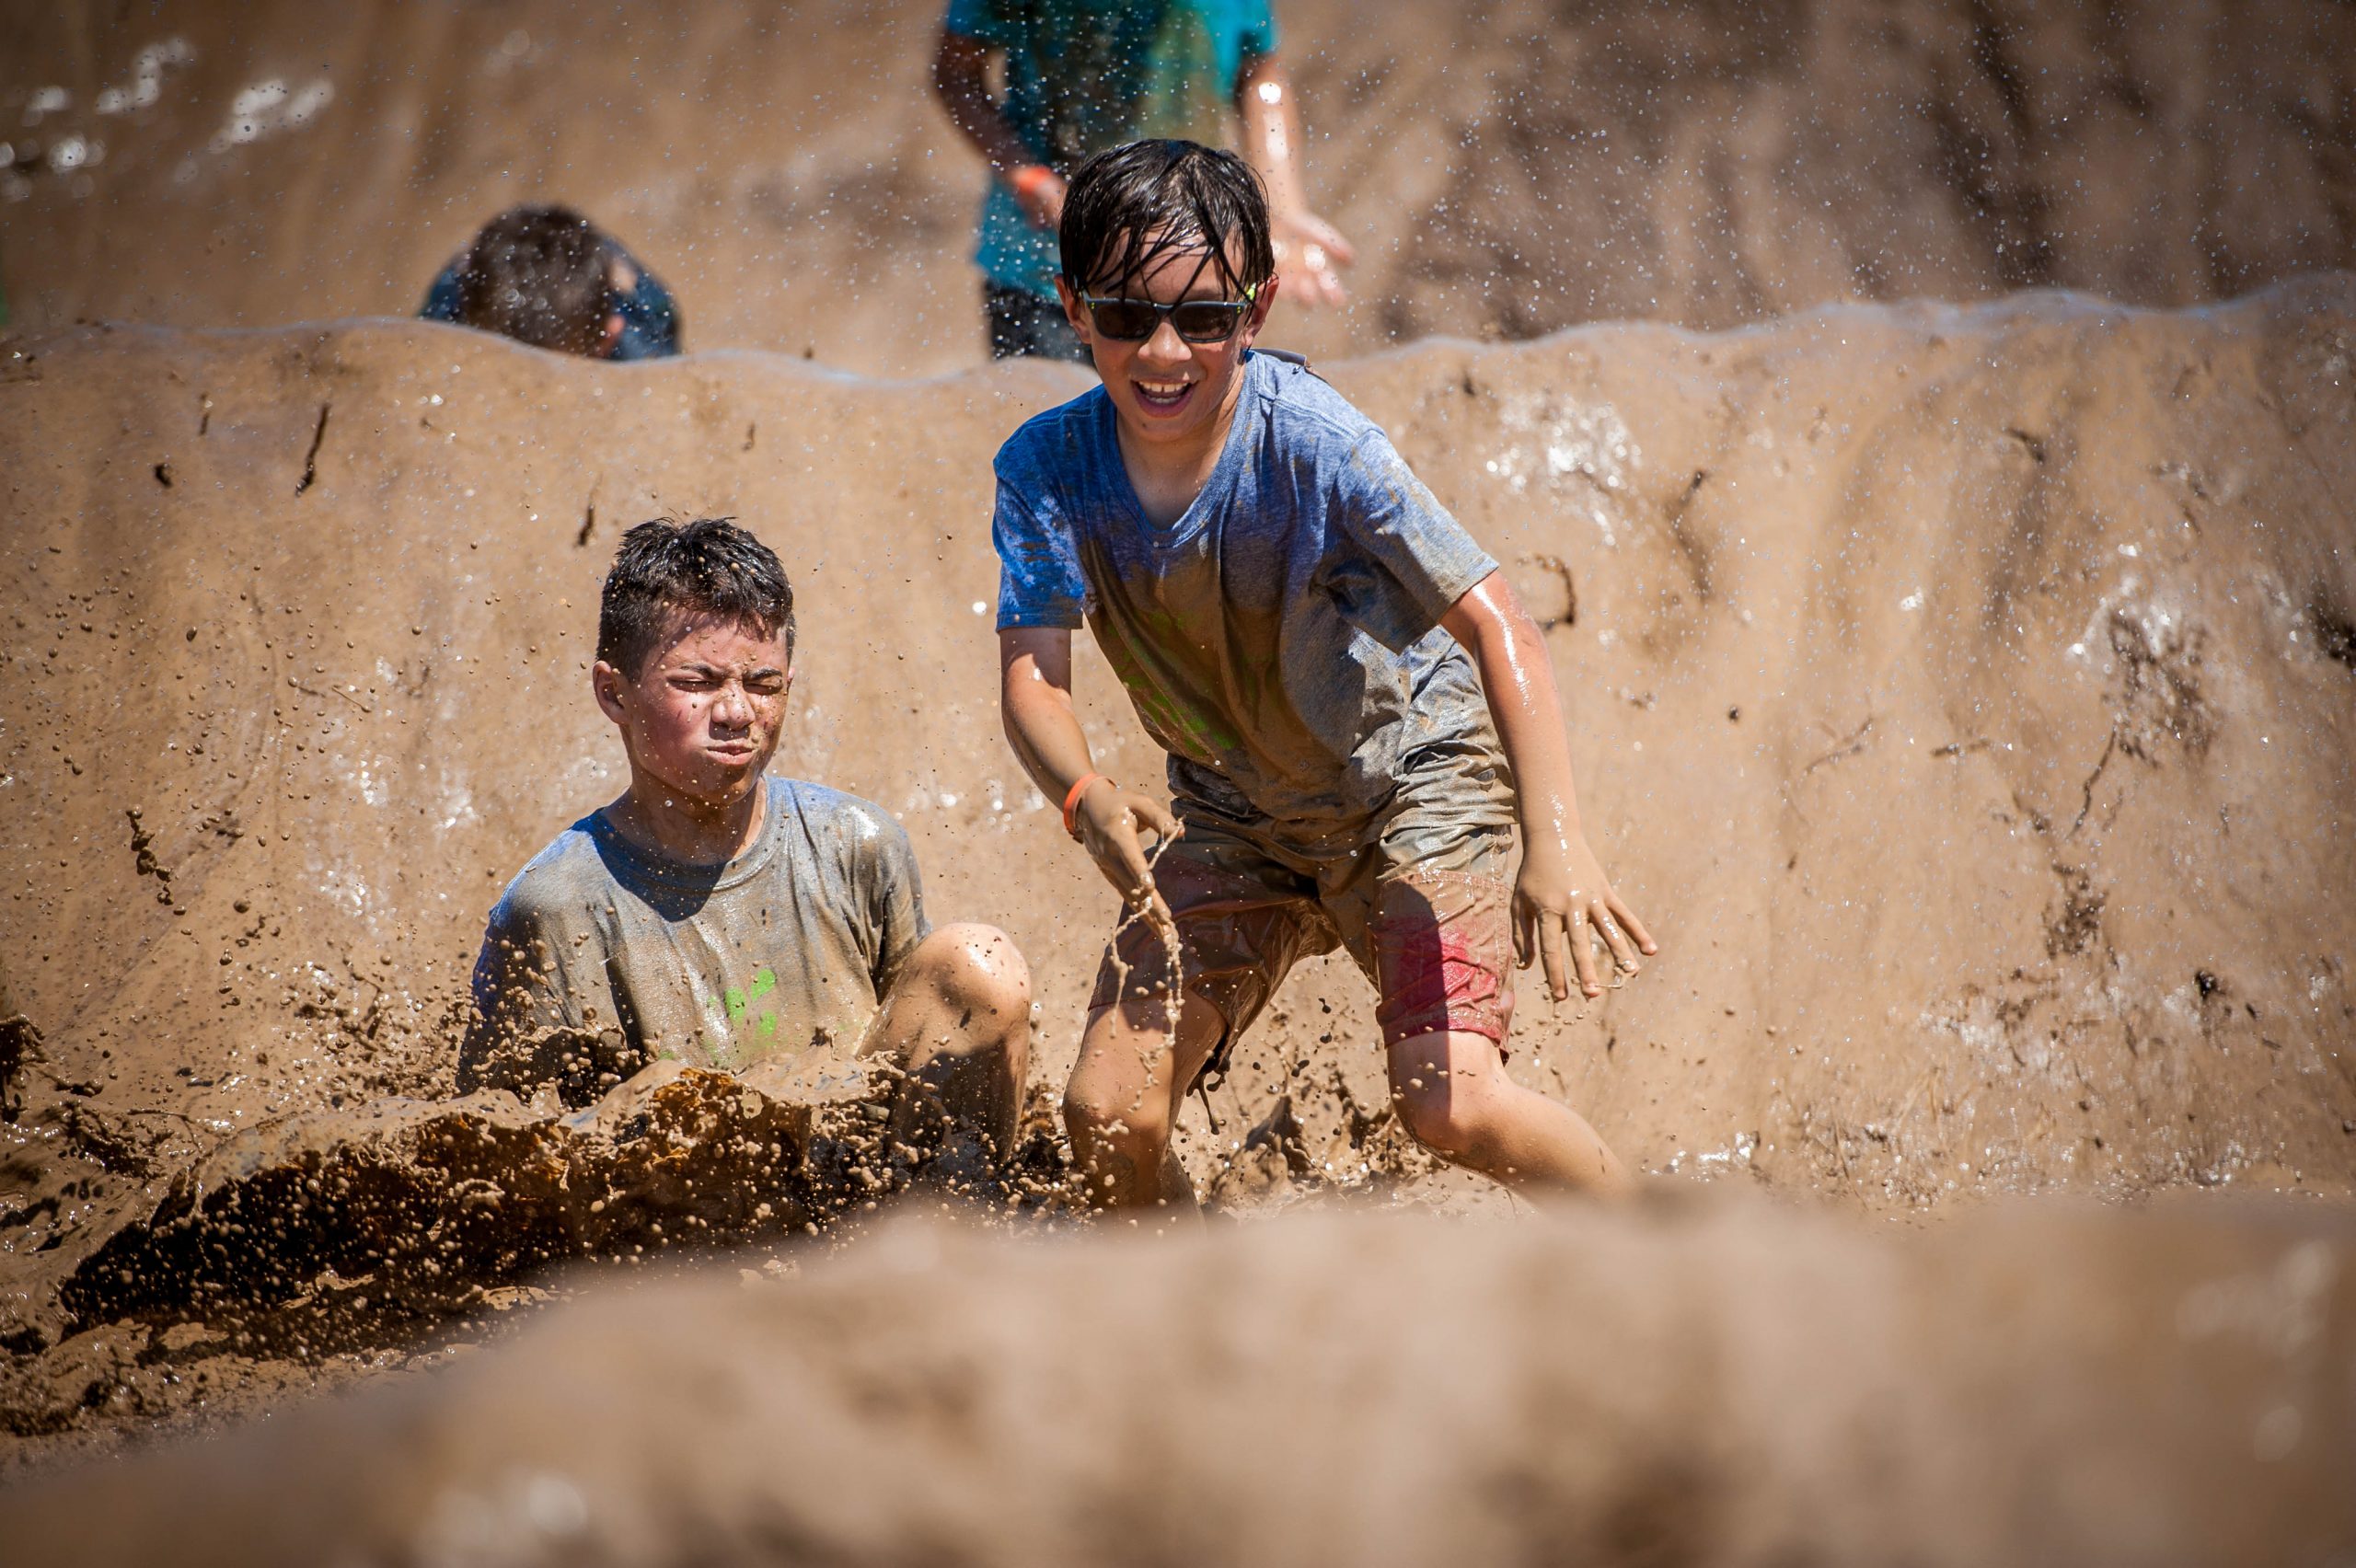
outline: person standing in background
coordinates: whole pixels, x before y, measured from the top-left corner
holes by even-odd
[[[1057,236],[1068,174],[1094,153],[1141,138],[1173,137],[1218,145],[1230,144],[1230,113],[1241,121],[1243,153],[1267,185],[1283,296],[1316,305],[1339,305],[1346,298],[1337,271],[1354,259],[1351,247],[1330,225],[1308,210],[1298,165],[1301,135],[1292,86],[1276,55],[1276,30],[1268,0],[950,0],[934,64],[934,87],[959,130],[987,161],[992,172],[977,247],[989,347],[994,359],[1028,354],[1087,363],[1087,353],[1057,299]],[[988,78],[993,55],[1003,58],[1004,93],[993,98]]]

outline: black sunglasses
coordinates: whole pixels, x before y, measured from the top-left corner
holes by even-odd
[[[1096,333],[1116,341],[1140,341],[1150,338],[1165,318],[1184,341],[1198,344],[1224,343],[1234,336],[1255,300],[1257,285],[1245,290],[1242,300],[1187,300],[1171,304],[1128,298],[1112,298],[1081,294]]]

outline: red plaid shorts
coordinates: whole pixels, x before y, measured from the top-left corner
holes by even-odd
[[[1158,861],[1155,882],[1174,917],[1184,969],[1184,990],[1218,1009],[1226,1030],[1208,1068],[1214,1075],[1297,961],[1345,948],[1379,990],[1378,1019],[1385,1044],[1443,1030],[1481,1034],[1503,1045],[1512,1016],[1511,833],[1503,827],[1400,816],[1376,843],[1345,857],[1321,860],[1304,857],[1245,825],[1188,814],[1184,833]],[[1125,929],[1099,971],[1090,1011],[1112,1006],[1126,993],[1157,1013],[1169,983],[1167,955],[1159,935],[1140,920]]]

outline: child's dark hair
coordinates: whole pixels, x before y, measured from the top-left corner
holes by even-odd
[[[1136,141],[1098,154],[1084,162],[1068,183],[1059,230],[1061,269],[1075,292],[1121,289],[1171,251],[1206,250],[1230,297],[1242,297],[1272,276],[1275,266],[1267,199],[1258,174],[1238,155],[1181,139]]]
[[[457,273],[458,319],[468,326],[506,336],[539,348],[595,357],[603,352],[606,319],[617,308],[605,237],[581,213],[561,206],[525,205],[507,210],[484,225],[464,256]]]
[[[603,587],[595,657],[634,680],[678,615],[722,618],[765,637],[782,633],[790,663],[795,634],[791,589],[778,556],[755,536],[725,517],[698,519],[683,525],[666,517],[642,523],[626,531]]]

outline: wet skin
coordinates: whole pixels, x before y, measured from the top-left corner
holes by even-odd
[[[601,660],[592,668],[592,686],[600,709],[619,729],[632,774],[629,789],[606,810],[607,818],[625,837],[677,862],[720,864],[750,847],[761,827],[764,793],[758,786],[780,742],[791,671],[784,637],[710,616],[676,617],[634,676]]]
[[[1065,280],[1057,280],[1068,317],[1090,352],[1116,413],[1119,445],[1128,478],[1148,517],[1161,527],[1182,516],[1215,467],[1240,395],[1246,352],[1256,339],[1279,290],[1277,279],[1264,282],[1236,333],[1222,342],[1204,344],[1184,341],[1167,318],[1143,341],[1123,342],[1097,334],[1089,310]],[[1164,304],[1238,297],[1205,248],[1167,251],[1126,283],[1102,285],[1104,293]]]

